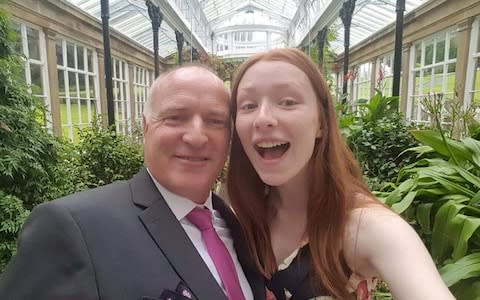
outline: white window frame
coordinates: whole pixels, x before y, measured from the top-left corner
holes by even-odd
[[[114,104],[114,110],[116,130],[117,134],[121,134],[126,135],[131,132],[131,123],[130,95],[129,74],[129,66],[127,62],[118,58],[113,57],[112,60],[112,80],[114,92],[114,96],[113,100]],[[117,64],[119,65],[119,69],[117,69]],[[118,93],[115,92],[117,89]]]
[[[86,127],[90,127],[94,116],[93,117],[91,106],[91,101],[94,101],[97,115],[101,114],[98,68],[98,59],[96,50],[85,45],[64,37],[59,36],[56,40],[61,42],[62,48],[62,57],[63,65],[57,65],[57,73],[62,70],[65,90],[65,97],[67,115],[66,118],[67,122],[66,124],[62,122],[62,116],[60,119],[63,134],[63,128],[67,128],[68,132],[68,138],[72,141],[74,141],[74,127],[78,127],[81,129]],[[67,48],[67,42],[74,45],[74,67],[68,67]],[[75,73],[76,90],[77,96],[74,98],[70,96],[70,89],[69,72]],[[81,74],[85,76],[85,88],[88,93],[85,98],[80,97],[79,80],[78,74]],[[81,122],[76,124],[72,124],[72,101],[76,101],[78,108],[78,115]],[[77,52],[79,46],[84,48],[83,58],[85,66],[85,70],[78,69],[78,59]],[[81,101],[86,101],[87,105],[87,120],[82,120]],[[89,72],[88,59],[88,50],[90,50],[92,55],[93,72]],[[90,87],[89,79],[87,81],[87,77],[93,77],[94,89],[94,95],[89,95]],[[59,96],[59,102],[62,97]]]
[[[466,80],[464,98],[464,109],[466,109],[471,105],[473,96],[474,94],[479,93],[480,95],[480,90],[475,90],[474,84],[475,82],[475,74],[476,70],[477,60],[480,60],[480,47],[476,50],[480,37],[480,16],[477,16],[472,24],[471,33],[469,52],[467,67]]]
[[[145,68],[135,65],[134,68],[134,78],[133,82],[135,99],[135,117],[137,125],[141,127],[142,125],[142,120],[144,109],[145,104],[148,99],[149,93],[150,91],[151,71]]]
[[[42,79],[42,94],[33,94],[36,97],[42,99],[46,109],[44,117],[46,122],[45,122],[44,126],[49,134],[53,132],[51,108],[51,102],[48,71],[46,47],[46,38],[42,28],[17,19],[12,20],[20,26],[20,32],[22,44],[22,52],[23,56],[25,81],[29,87],[28,92],[32,93],[32,89],[30,87],[32,85],[31,70],[30,64],[40,65]],[[29,53],[28,44],[27,27],[34,30],[38,31],[39,35],[39,48],[40,60],[31,58]]]
[[[359,86],[362,85],[366,84],[367,88],[367,95],[366,97],[362,97],[362,99],[370,99],[372,95],[371,94],[371,81],[372,63],[370,62],[365,62],[356,67],[355,74],[355,76],[353,84],[353,96],[352,100],[355,101],[359,100]],[[366,72],[368,76],[364,77],[362,77],[362,72]]]
[[[375,88],[380,90],[384,96],[392,96],[393,80],[394,55],[394,51],[390,53],[386,54],[378,58],[376,63],[375,78]],[[381,70],[382,71],[383,75],[382,82],[385,83],[385,79],[389,78],[391,83],[390,85],[384,85],[381,90],[378,84]],[[390,60],[391,64],[391,70],[390,74],[386,75],[385,70],[385,69],[382,70],[381,69],[383,65],[387,65],[385,61]]]
[[[430,77],[434,75],[433,71],[435,67],[443,66],[442,82],[446,83],[446,79],[448,74],[448,65],[452,64],[456,64],[457,57],[453,59],[449,59],[450,41],[452,35],[458,36],[453,28],[448,28],[448,29],[438,32],[426,37],[420,41],[412,45],[410,49],[409,81],[408,90],[406,120],[415,123],[426,123],[430,122],[429,118],[425,119],[422,119],[422,114],[423,108],[421,103],[421,99],[429,94],[418,93],[416,90],[414,95],[415,83],[415,72],[420,72],[420,82],[419,90],[422,91],[424,86],[424,82],[423,78],[424,71],[429,69],[432,70]],[[444,59],[440,62],[435,62],[437,48],[435,47],[437,38],[441,36],[445,39]],[[433,39],[434,50],[433,51],[432,63],[425,67],[425,43]],[[416,46],[420,44],[422,53],[421,54],[421,60],[420,67],[416,68]],[[454,95],[454,90],[450,91],[446,91],[446,84],[443,84],[442,87],[442,93],[445,95]],[[416,115],[412,117],[413,109],[413,99],[417,97],[416,110]],[[430,80],[430,89],[432,88],[434,80]],[[457,55],[458,57],[458,43],[457,45]],[[455,70],[456,73],[459,70]]]

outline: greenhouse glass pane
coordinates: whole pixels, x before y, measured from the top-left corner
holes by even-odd
[[[84,47],[81,46],[77,46],[77,59],[78,69],[81,70],[85,70],[84,61]]]
[[[75,68],[74,48],[74,44],[67,42],[67,66],[73,68]]]
[[[64,75],[64,71],[62,70],[58,70],[57,72],[58,82],[59,96],[61,97],[65,97],[65,88]]]
[[[414,66],[417,68],[421,66],[421,53],[422,55],[421,48],[421,44],[417,44],[415,47],[415,58],[416,56],[415,61],[416,65]]]
[[[432,64],[433,60],[433,52],[434,48],[433,45],[433,41],[429,41],[426,43],[425,50],[425,61],[424,66]]]
[[[62,66],[64,65],[63,61],[62,46],[62,42],[61,40],[57,40],[56,43],[56,53],[57,65],[61,65]]]
[[[27,39],[29,51],[29,58],[37,60],[40,60],[40,56],[39,37],[39,31],[35,29],[28,27],[27,28]]]
[[[436,63],[441,62],[443,62],[445,58],[445,40],[443,39],[438,41],[437,40],[436,47],[436,57],[435,61]]]
[[[77,97],[77,90],[76,77],[76,73],[72,72],[68,72],[69,85],[69,89],[70,97]]]
[[[91,72],[95,71],[94,70],[93,63],[93,52],[89,49],[88,48],[87,53],[88,67],[88,71]]]
[[[449,59],[455,59],[457,56],[457,45],[456,36],[454,35],[450,37],[449,57]]]
[[[31,88],[35,91],[32,93],[39,95],[43,94],[42,75],[42,70],[40,65],[31,63],[30,65],[31,77],[31,83],[36,87]]]

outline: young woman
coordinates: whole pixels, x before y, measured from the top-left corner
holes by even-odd
[[[272,298],[297,300],[314,299],[369,299],[376,279],[380,278],[386,282],[396,300],[454,299],[442,281],[428,252],[414,230],[401,218],[376,200],[363,181],[361,172],[352,154],[342,140],[337,126],[332,99],[324,78],[306,55],[296,49],[277,49],[250,57],[240,68],[232,86],[232,100],[235,129],[233,137],[227,186],[231,202],[243,227],[248,243],[248,247],[258,267],[267,279],[268,294]]]

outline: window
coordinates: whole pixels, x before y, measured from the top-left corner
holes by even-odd
[[[140,127],[142,123],[142,115],[144,111],[144,106],[149,94],[150,80],[150,73],[148,70],[138,66],[135,66],[134,75],[134,80],[133,85],[134,83],[135,105],[135,118],[138,126]]]
[[[128,68],[128,64],[124,61],[120,60],[116,58],[113,58],[113,75],[112,79],[113,83],[113,97],[115,117],[116,128],[116,132],[125,135],[129,133],[131,128],[130,123],[130,96],[129,87]]]
[[[78,141],[78,130],[89,126],[96,114],[100,113],[99,91],[98,84],[98,67],[97,56],[95,51],[77,43],[63,39],[57,39],[56,46],[56,50],[60,111],[63,135],[74,141]]]
[[[372,63],[365,63],[360,65],[357,70],[355,75],[354,84],[354,91],[353,100],[355,101],[359,99],[370,99],[371,95],[371,79]]]
[[[25,81],[30,87],[30,92],[36,97],[42,100],[45,106],[45,113],[39,120],[47,130],[51,131],[52,127],[52,122],[50,110],[49,88],[48,79],[48,70],[46,62],[46,45],[44,32],[32,26],[21,23],[14,23],[14,28],[17,33],[17,41],[16,50],[24,56],[24,75]]]
[[[467,77],[466,84],[465,101],[465,105],[475,104],[476,106],[480,106],[480,17],[477,17],[473,23],[472,27],[471,36],[468,66],[467,67]]]
[[[442,93],[444,101],[452,100],[454,96],[457,48],[456,35],[454,31],[449,30],[429,37],[418,43],[412,46],[410,64],[409,89],[407,107],[407,119],[416,122],[425,122],[429,121],[429,114],[423,109],[422,100],[435,93]]]
[[[375,75],[376,81],[375,85],[376,89],[380,90],[384,96],[392,96],[393,74],[394,55],[395,54],[391,53],[379,58],[378,58],[376,66],[376,73]]]

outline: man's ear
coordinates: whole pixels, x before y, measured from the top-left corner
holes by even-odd
[[[145,143],[145,137],[148,127],[148,122],[146,117],[144,113],[142,116],[142,124],[143,130],[142,128],[143,143]]]

